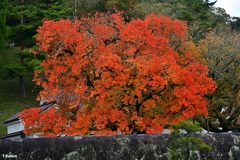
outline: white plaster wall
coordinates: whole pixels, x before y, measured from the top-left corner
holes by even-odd
[[[7,124],[7,132],[8,134],[17,132],[25,130],[24,129],[24,127],[21,120],[18,120]]]

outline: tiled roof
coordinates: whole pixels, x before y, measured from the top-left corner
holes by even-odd
[[[53,102],[45,103],[43,105],[37,106],[41,108],[40,109],[41,112],[47,109],[56,103],[55,101],[51,101]],[[11,122],[12,122],[16,120],[19,120],[20,112],[16,114],[9,118],[2,123],[6,123],[4,124]]]

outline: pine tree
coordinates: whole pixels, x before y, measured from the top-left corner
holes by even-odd
[[[202,1],[204,0],[181,0],[178,2],[176,2],[181,4],[179,8],[178,7],[176,8],[177,12],[177,18],[183,20],[187,21],[190,31],[190,36],[192,36],[195,41],[199,40],[199,39],[203,38],[203,34],[211,27],[214,27],[217,23],[220,20],[212,16],[215,15],[211,12],[212,8],[212,6],[217,2],[209,2],[208,0]]]
[[[20,46],[19,52],[15,54],[20,58],[20,63],[10,63],[4,67],[8,70],[14,72],[15,75],[20,77],[19,78],[20,90],[21,98],[25,98],[26,96],[25,88],[24,83],[24,74],[28,71],[33,69],[26,63],[32,61],[32,53],[29,52],[29,49],[35,45],[34,35],[36,34],[36,30],[38,26],[42,24],[42,19],[48,19],[57,20],[61,18],[67,18],[68,14],[70,10],[67,5],[66,0],[36,0],[32,1],[28,0],[10,0],[9,3],[7,22],[10,28],[10,33],[9,40],[15,44],[18,48]]]
[[[180,122],[176,125],[172,125],[173,131],[172,131],[170,136],[171,142],[169,145],[169,159],[172,160],[194,160],[201,159],[198,154],[195,153],[197,152],[203,152],[210,151],[212,148],[203,141],[201,137],[196,137],[195,133],[198,132],[202,132],[202,128],[200,127],[198,123],[194,123],[188,120],[186,121],[182,121]]]

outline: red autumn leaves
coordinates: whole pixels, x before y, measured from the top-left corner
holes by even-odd
[[[25,121],[26,133],[36,133],[35,128],[45,136],[56,136],[62,134],[74,135],[97,134],[116,134],[121,133],[128,134],[134,131],[141,133],[161,133],[163,129],[164,125],[177,122],[195,116],[193,115],[202,114],[207,115],[207,101],[203,96],[212,93],[215,89],[215,83],[207,76],[208,71],[206,66],[196,61],[191,52],[194,46],[189,49],[187,39],[185,36],[187,28],[186,24],[178,20],[173,20],[167,17],[159,15],[149,15],[143,20],[137,19],[126,23],[119,12],[115,14],[97,14],[90,18],[84,18],[72,22],[68,20],[52,21],[45,21],[43,25],[38,30],[37,43],[39,47],[39,53],[44,52],[47,58],[41,64],[43,71],[36,71],[35,78],[36,83],[42,86],[44,90],[40,92],[40,96],[49,101],[54,100],[60,103],[60,107],[54,110],[50,109],[37,114],[36,117],[46,117],[38,119],[32,116],[24,116],[37,111],[25,110],[22,114],[22,119]],[[50,116],[56,118],[47,118]]]

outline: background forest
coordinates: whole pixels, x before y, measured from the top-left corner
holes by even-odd
[[[32,81],[34,70],[42,68],[38,65],[47,57],[44,53],[34,56],[33,52],[37,49],[36,45],[36,29],[47,19],[51,20],[68,19],[72,20],[85,16],[92,15],[96,12],[108,12],[112,13],[118,10],[124,11],[124,16],[130,18],[138,18],[143,19],[147,14],[152,13],[166,15],[174,19],[185,20],[189,28],[187,35],[197,46],[197,50],[193,50],[197,59],[208,66],[209,72],[209,76],[213,78],[217,85],[215,92],[211,95],[205,95],[209,102],[208,109],[209,117],[199,116],[194,117],[195,120],[199,121],[202,127],[207,129],[207,119],[209,123],[209,130],[215,132],[240,131],[240,96],[239,92],[240,84],[240,30],[240,18],[236,17],[231,17],[226,13],[224,9],[214,7],[214,3],[207,0],[124,0],[43,0],[37,0],[33,1],[27,0],[1,0],[0,5],[0,104],[0,135],[6,134],[6,128],[2,122],[16,113],[25,108],[38,105],[38,101],[36,101],[37,95],[42,88],[38,86]]]

